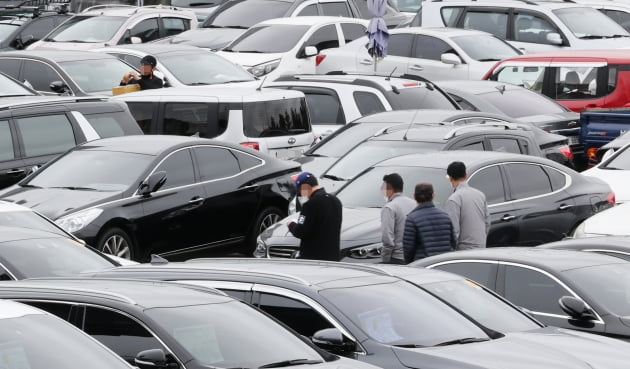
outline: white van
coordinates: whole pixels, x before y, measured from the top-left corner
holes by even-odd
[[[169,88],[148,90],[125,94],[114,97],[127,103],[132,114],[145,134],[197,135],[201,137],[217,139],[247,146],[281,159],[292,159],[300,156],[313,142],[315,137],[312,131],[304,94],[299,91],[266,88],[227,86]]]

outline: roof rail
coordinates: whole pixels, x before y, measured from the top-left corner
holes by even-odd
[[[5,110],[24,107],[32,105],[41,106],[55,105],[67,103],[84,102],[88,102],[105,101],[109,100],[105,97],[87,96],[86,97],[58,98],[51,97],[50,100],[38,101],[37,100],[33,101],[25,100],[27,101],[15,101],[6,103],[0,100],[0,111]]]
[[[458,127],[453,129],[446,134],[443,139],[447,140],[455,136],[462,131],[472,128],[487,127],[495,127],[499,128],[501,127],[506,130],[513,129],[517,129],[518,127],[517,125],[510,123],[493,123],[489,124],[483,123],[477,124],[471,124],[458,126]]]
[[[119,4],[99,4],[101,5],[96,5],[86,8],[81,11],[81,13],[98,10],[112,9],[121,8],[137,8],[139,7],[133,5]]]
[[[400,74],[382,73],[365,73],[359,72],[337,71],[330,71],[323,75],[333,75],[331,76],[337,75],[360,76],[364,76],[368,77],[372,76],[383,77],[391,77],[407,79],[428,83],[432,83],[431,81],[425,78],[415,75],[404,73]]]
[[[406,123],[402,122],[400,123],[396,123],[390,126],[381,129],[375,132],[371,137],[377,137],[382,135],[400,131],[415,127],[426,127],[439,125],[443,126],[444,125],[453,125],[449,122],[427,122],[423,123],[419,122]]]
[[[88,288],[69,287],[51,286],[44,284],[40,286],[35,286],[31,284],[24,286],[21,284],[11,284],[10,287],[0,286],[0,291],[6,291],[10,292],[19,289],[25,290],[26,289],[42,293],[49,293],[53,295],[56,295],[61,292],[77,294],[88,294],[104,296],[113,300],[134,305],[138,304],[132,299],[120,294],[105,290],[92,289]],[[56,280],[57,278],[45,278],[44,280]],[[66,280],[63,278],[58,278],[61,281]],[[38,279],[34,277],[33,281],[37,281]]]

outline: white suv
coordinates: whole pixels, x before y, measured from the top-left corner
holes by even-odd
[[[178,34],[189,29],[197,27],[197,19],[193,12],[180,10],[168,7],[142,7],[122,6],[118,7],[93,9],[97,6],[76,15],[54,29],[45,37],[27,47],[27,49],[88,50],[113,45],[142,43]]]
[[[411,25],[426,27],[453,27],[479,30],[491,33],[527,53],[543,51],[560,47],[569,47],[583,49],[605,49],[630,47],[630,34],[618,24],[608,17],[592,7],[563,1],[543,1],[529,0],[525,1],[493,0],[470,1],[462,0],[424,1],[420,10]]]
[[[295,159],[310,147],[314,140],[304,94],[298,91],[220,85],[211,87],[187,87],[146,90],[120,95],[113,98],[126,102],[133,116],[146,134],[196,135],[207,138],[213,138],[250,147],[280,159]]]

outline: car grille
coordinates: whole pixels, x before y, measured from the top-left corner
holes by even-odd
[[[295,258],[298,250],[299,250],[299,246],[270,246],[268,250],[268,256],[271,258]]]

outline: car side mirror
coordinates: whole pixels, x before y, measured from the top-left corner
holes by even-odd
[[[70,94],[71,91],[68,85],[61,81],[52,81],[49,86],[52,91],[59,94]]]
[[[559,304],[562,310],[570,316],[571,318],[579,320],[592,320],[596,319],[596,317],[592,310],[587,307],[585,303],[581,300],[572,296],[564,296],[559,299]]]
[[[140,195],[147,197],[152,193],[158,190],[166,183],[167,177],[166,172],[161,171],[151,174],[140,186]]]
[[[444,53],[443,55],[442,53],[440,58],[442,63],[454,65],[458,65],[462,64],[462,62],[461,58],[457,55],[453,53]]]
[[[342,333],[338,329],[334,328],[329,328],[316,331],[311,340],[317,346],[325,350],[336,354],[343,355],[353,351],[355,347],[354,343],[345,341]]]
[[[546,39],[550,44],[555,45],[562,45],[563,43],[562,37],[557,33],[550,33],[546,35]]]
[[[303,55],[305,58],[314,56],[318,54],[318,51],[316,47],[314,46],[306,46],[304,49]]]
[[[141,369],[163,369],[172,368],[173,364],[168,364],[166,355],[163,350],[159,349],[152,349],[143,351],[139,352],[134,359],[136,366]],[[176,363],[174,367],[178,367]]]
[[[140,44],[142,43],[142,39],[139,37],[133,36],[129,38],[131,44]]]

